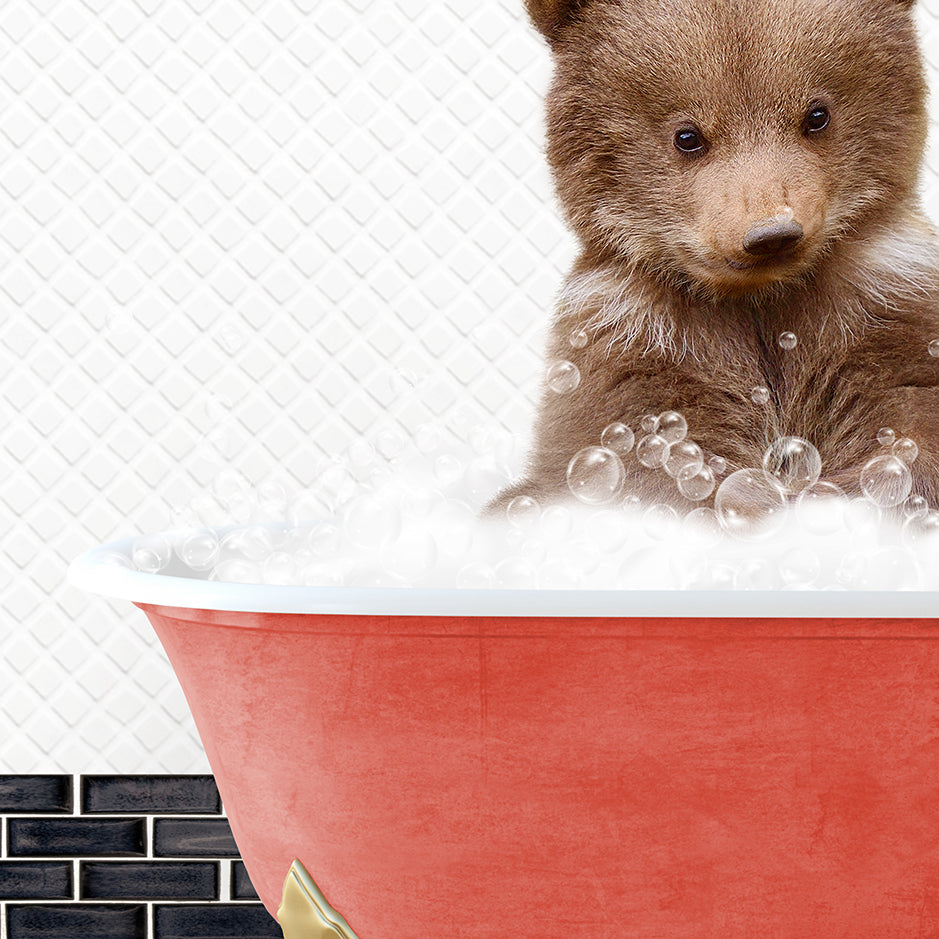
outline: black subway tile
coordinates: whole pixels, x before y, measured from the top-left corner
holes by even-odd
[[[232,865],[231,888],[231,898],[234,900],[258,900],[258,895],[250,879],[243,861],[235,861]]]
[[[283,934],[279,926],[261,904],[241,905],[187,905],[154,907],[154,939],[282,939]]]
[[[219,862],[105,862],[87,861],[80,865],[80,898],[103,900],[217,900],[219,895]]]
[[[113,857],[132,856],[146,856],[146,822],[142,819],[106,819],[73,817],[68,819],[54,818],[12,818],[8,820],[8,855],[12,857],[35,856],[109,856]]]
[[[232,835],[227,819],[189,819],[176,818],[172,819],[155,819],[153,836],[154,854],[161,857],[239,857],[239,851]]]
[[[68,900],[73,898],[72,877],[72,866],[70,862],[18,862],[0,861],[0,900],[22,900],[31,899],[46,900],[61,899]]]
[[[188,776],[161,776],[82,776],[82,811],[91,814],[133,814],[137,813],[158,814],[175,814],[194,813],[217,814],[221,812],[221,802],[214,779],[211,775]]]
[[[65,775],[0,775],[0,814],[27,813],[71,813],[73,804],[72,777]]]
[[[22,906],[10,905],[7,909],[7,939],[146,939],[147,925],[146,907],[141,905],[115,905],[72,904],[51,906],[35,905]]]

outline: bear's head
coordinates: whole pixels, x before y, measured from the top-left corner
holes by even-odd
[[[910,0],[525,0],[531,17],[552,47],[557,70],[548,99],[548,154],[564,211],[587,251],[596,259],[619,258],[687,291],[712,298],[758,294],[765,288],[801,278],[841,242],[913,200],[927,134],[926,87]]]

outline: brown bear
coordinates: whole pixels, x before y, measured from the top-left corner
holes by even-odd
[[[863,465],[884,451],[877,434],[885,426],[917,443],[920,455],[910,466],[916,492],[939,504],[939,361],[929,343],[939,338],[939,241],[919,208],[917,188],[927,132],[926,85],[910,0],[526,0],[528,12],[552,49],[556,70],[547,103],[547,152],[562,207],[582,249],[563,289],[549,338],[547,362],[563,364],[559,392],[545,386],[525,478],[493,501],[495,511],[523,492],[545,502],[569,494],[565,472],[574,453],[599,443],[604,428],[614,422],[627,423],[640,438],[643,416],[678,411],[705,455],[726,459],[727,472],[760,465],[771,441],[788,434],[812,441],[824,461],[823,477],[855,493]],[[645,500],[686,502],[668,475],[642,466],[632,451],[626,460],[627,486]]]

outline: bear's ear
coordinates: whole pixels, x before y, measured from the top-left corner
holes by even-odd
[[[586,4],[586,0],[525,0],[527,11],[533,23],[550,42],[554,41],[561,29],[577,10]]]

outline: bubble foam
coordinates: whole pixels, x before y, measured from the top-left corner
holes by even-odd
[[[311,487],[297,490],[276,479],[253,485],[235,470],[227,470],[183,512],[196,523],[185,531],[138,537],[123,564],[150,573],[205,578],[223,582],[361,587],[659,589],[777,589],[782,590],[931,589],[939,556],[939,515],[921,496],[911,495],[908,465],[892,453],[873,457],[858,480],[864,494],[850,498],[837,486],[819,477],[817,450],[801,438],[780,438],[768,449],[763,466],[734,470],[718,455],[705,456],[672,412],[644,422],[651,431],[637,454],[624,424],[604,429],[605,441],[619,447],[589,446],[573,456],[567,473],[571,499],[541,502],[533,493],[516,494],[496,515],[481,516],[486,502],[509,484],[520,459],[517,443],[505,435],[471,431],[462,442],[447,431],[424,427],[412,439],[386,433],[377,445],[358,443],[341,458],[325,461]],[[685,499],[646,505],[624,490],[625,460],[648,464]],[[680,430],[672,444],[659,431]],[[699,503],[715,493],[714,509]]]

